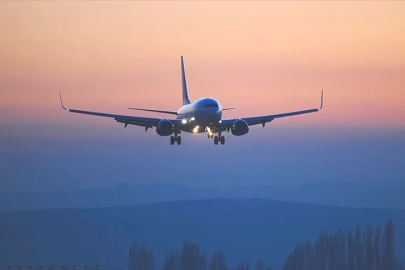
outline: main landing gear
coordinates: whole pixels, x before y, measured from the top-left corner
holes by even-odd
[[[181,136],[177,136],[177,134],[179,133],[175,132],[175,136],[171,136],[170,141],[171,145],[175,145],[174,144],[176,141],[178,146],[179,145],[181,144]]]
[[[219,141],[223,146],[225,143],[225,137],[220,135],[222,134],[220,132],[217,137],[216,135],[214,138],[214,144],[217,145]]]

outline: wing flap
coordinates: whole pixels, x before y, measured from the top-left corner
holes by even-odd
[[[154,125],[143,122],[136,121],[123,119],[117,118],[114,119],[119,123],[122,123],[126,125],[124,126],[131,125],[141,126],[143,127],[152,128],[153,126]]]

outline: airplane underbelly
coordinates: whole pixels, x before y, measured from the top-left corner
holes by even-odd
[[[186,132],[195,133],[194,131],[197,126],[199,127],[197,133],[201,133],[205,132],[205,128],[208,126],[211,127],[216,125],[221,119],[221,113],[215,113],[204,111],[197,111],[187,117],[190,119],[193,118],[195,119],[193,121],[189,121],[188,123],[181,127],[181,130]]]
[[[208,112],[204,111],[197,111],[196,114],[196,119],[198,123],[198,124],[202,125],[207,126],[214,124],[216,124],[221,118],[219,114],[215,113]]]

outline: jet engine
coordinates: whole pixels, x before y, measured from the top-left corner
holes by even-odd
[[[156,128],[156,132],[161,136],[167,136],[171,135],[174,131],[174,127],[170,120],[164,119],[162,119],[158,124]]]
[[[233,135],[238,136],[245,135],[249,130],[248,123],[245,121],[241,119],[238,119],[234,121],[232,126],[231,131]]]

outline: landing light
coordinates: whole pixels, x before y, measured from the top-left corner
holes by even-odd
[[[196,119],[193,117],[192,116],[191,121],[194,121]]]
[[[223,120],[219,120],[219,123],[223,122],[221,121]]]
[[[186,121],[188,120],[184,119],[182,121],[183,124],[186,124],[188,122]]]

